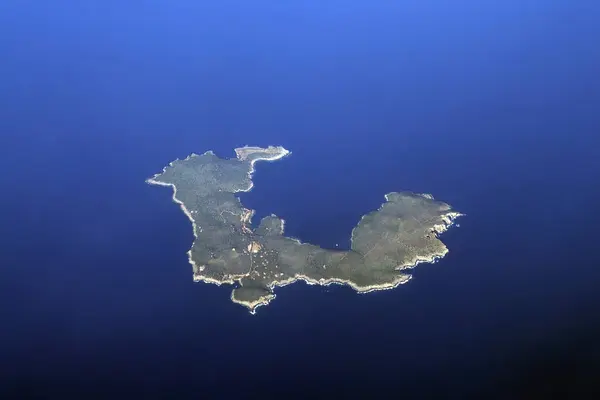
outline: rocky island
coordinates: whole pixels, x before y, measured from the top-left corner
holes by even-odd
[[[291,154],[286,148],[270,146],[266,148],[246,146],[235,150],[237,158],[223,159],[209,151],[201,155],[193,154],[182,160],[173,161],[159,173],[147,180],[148,184],[167,186],[173,188],[173,198],[192,223],[194,235],[193,245],[188,252],[189,261],[192,266],[194,281],[218,284],[234,284],[231,300],[244,306],[254,313],[257,307],[267,304],[275,298],[274,289],[300,280],[316,285],[345,284],[360,293],[393,288],[411,279],[410,269],[422,262],[433,262],[446,254],[449,249],[437,238],[462,214],[453,210],[449,204],[435,200],[432,195],[407,192],[393,192],[385,195],[385,201],[379,209],[363,216],[351,233],[351,248],[347,251],[330,250],[284,236],[284,220],[274,215],[263,218],[256,227],[252,225],[253,210],[245,209],[235,193],[248,191],[253,188],[252,177],[256,161],[276,161]]]

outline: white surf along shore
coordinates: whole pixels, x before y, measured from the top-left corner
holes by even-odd
[[[283,287],[299,281],[302,281],[309,285],[327,286],[332,285],[347,285],[357,292],[363,294],[377,291],[394,289],[400,285],[406,283],[411,279],[411,275],[400,275],[393,281],[381,284],[365,286],[359,286],[352,281],[336,278],[316,280],[304,275],[297,275],[277,281],[273,281],[268,287],[272,292],[254,301],[248,302],[235,299],[232,291],[231,300],[235,303],[240,304],[248,308],[251,313],[255,314],[257,308],[268,304],[277,297],[272,291],[276,288]],[[246,146],[235,149],[237,160],[244,161],[259,152],[263,154],[251,160],[248,174],[249,186],[235,192],[249,192],[253,187],[252,177],[255,171],[255,162],[260,161],[275,161],[290,155],[290,151],[280,146],[269,146],[265,148],[250,146]],[[198,238],[197,232],[202,232],[202,227],[198,226],[192,214],[177,197],[177,186],[171,183],[160,181],[159,177],[179,159],[169,163],[161,172],[146,180],[147,184],[171,187],[173,191],[172,200],[176,203],[191,222],[193,227],[194,243]],[[396,269],[400,271],[413,268],[422,263],[433,263],[447,254],[448,250],[444,244],[442,252],[426,257],[418,257],[403,265],[399,265]],[[450,210],[442,217],[443,223],[434,226],[433,231],[436,236],[441,234],[450,228],[458,217],[464,216],[464,214]],[[220,280],[213,279],[198,273],[193,278],[195,282],[203,282],[217,285],[238,283],[246,275],[230,275],[228,279]],[[192,258],[192,252],[191,248],[187,251],[188,261],[195,271],[202,271],[205,267],[196,265]],[[249,224],[255,210],[244,209],[243,223]],[[183,162],[199,155],[193,153],[183,160]],[[430,194],[419,194],[427,199],[434,199]],[[281,230],[283,234],[285,221],[281,218]],[[213,151],[207,151],[203,155],[214,155]],[[385,194],[385,198],[387,203],[389,194]],[[300,240],[291,238],[299,243],[303,244]]]
[[[255,158],[249,163],[251,167],[248,173],[250,184],[248,188],[239,190],[236,192],[249,192],[253,187],[252,176],[255,171],[254,164],[258,161],[275,161],[285,157],[291,155],[290,151],[280,146],[269,146],[266,148],[262,148],[254,146],[246,146],[234,149],[236,154],[236,158],[243,161],[253,154],[266,152],[267,155]],[[187,209],[183,202],[177,198],[177,188],[175,184],[161,181],[157,178],[176,162],[182,160],[176,159],[164,167],[162,171],[147,179],[145,182],[151,185],[163,186],[172,188],[172,201],[177,204],[192,224],[194,240],[191,248],[187,251],[188,261],[192,266],[194,271],[200,271],[204,270],[204,266],[199,266],[193,261],[192,254],[193,243],[198,239],[197,232],[201,232],[202,228],[198,226],[190,210]],[[222,280],[218,280],[207,277],[200,274],[195,274],[193,278],[195,282],[203,282],[217,285],[228,284],[234,284],[246,275],[231,275],[230,279]],[[247,218],[247,223],[250,223],[251,219],[254,214],[254,210],[243,209],[251,214]],[[200,156],[197,154],[193,153],[186,157],[183,161]],[[215,153],[209,150],[201,155],[215,155]]]

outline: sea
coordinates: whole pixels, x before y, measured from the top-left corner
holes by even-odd
[[[461,1],[218,1],[87,2],[60,0],[51,2],[5,1],[0,5],[0,312],[0,393],[3,398],[209,399],[358,397],[363,398],[584,398],[598,388],[600,365],[600,266],[598,237],[600,193],[600,3],[592,1],[507,0],[500,2]],[[186,253],[193,240],[191,224],[171,198],[171,190],[144,183],[172,160],[212,149],[219,157],[234,157],[234,147],[282,145],[293,153],[278,162],[257,163],[253,190],[239,196],[245,206],[256,210],[254,221],[272,213],[286,219],[286,234],[327,248],[348,248],[351,231],[362,215],[379,207],[388,192],[406,190],[430,194],[466,215],[440,237],[451,251],[437,263],[418,265],[410,282],[393,290],[360,295],[348,287],[295,284],[275,290],[277,298],[254,315],[229,300],[231,287],[194,283]]]

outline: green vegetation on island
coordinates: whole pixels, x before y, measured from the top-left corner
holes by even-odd
[[[186,159],[173,161],[162,172],[147,180],[151,184],[173,187],[173,198],[192,222],[195,239],[188,253],[194,280],[217,284],[235,284],[231,297],[232,301],[244,305],[253,313],[258,306],[267,304],[275,298],[274,289],[302,279],[311,284],[327,285],[333,283],[346,284],[360,292],[390,289],[408,281],[411,277],[409,269],[421,262],[432,262],[446,254],[448,250],[438,237],[461,215],[445,203],[435,200],[431,195],[408,192],[395,192],[385,195],[385,201],[379,209],[364,215],[352,232],[350,251],[340,251],[325,249],[284,236],[284,221],[274,215],[263,218],[255,228],[250,223],[254,212],[244,207],[234,193],[251,190],[255,163],[262,160],[275,161],[291,153],[282,147],[246,147],[235,149],[237,158],[223,159],[210,152],[199,155],[193,154]]]

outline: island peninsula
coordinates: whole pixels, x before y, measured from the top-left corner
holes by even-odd
[[[286,148],[270,146],[266,148],[244,146],[235,150],[237,158],[223,159],[209,151],[201,155],[193,154],[182,160],[173,161],[159,173],[147,180],[148,184],[167,186],[173,188],[173,199],[193,224],[194,241],[188,255],[193,271],[193,280],[199,282],[236,285],[231,294],[231,300],[244,306],[254,313],[257,307],[267,304],[275,298],[274,289],[300,280],[317,285],[344,284],[361,293],[395,288],[411,279],[410,269],[422,262],[433,262],[446,254],[449,249],[437,238],[462,214],[453,210],[449,204],[435,200],[431,195],[408,192],[393,192],[385,195],[385,201],[380,208],[363,216],[351,233],[351,248],[347,251],[330,250],[284,236],[284,220],[274,215],[263,218],[256,227],[252,223],[253,211],[242,205],[236,193],[249,191],[253,188],[252,177],[256,161],[276,161],[291,154]]]

